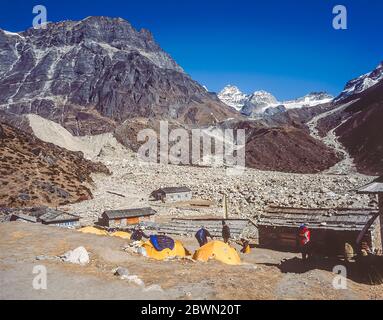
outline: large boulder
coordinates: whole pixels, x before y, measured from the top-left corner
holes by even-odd
[[[89,255],[87,251],[84,247],[81,246],[73,250],[67,252],[61,257],[64,262],[66,262],[83,265],[88,264],[90,260],[89,257]]]

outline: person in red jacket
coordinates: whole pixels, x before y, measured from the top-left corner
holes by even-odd
[[[311,232],[307,226],[306,224],[302,224],[299,229],[298,234],[298,246],[302,255],[302,259],[306,261],[309,257],[311,252],[310,253],[311,241]]]

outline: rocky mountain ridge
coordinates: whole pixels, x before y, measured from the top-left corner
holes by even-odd
[[[359,77],[349,81],[346,85],[344,89],[338,97],[333,101],[338,104],[341,102],[344,102],[344,100],[353,98],[357,95],[362,93],[370,88],[371,88],[380,83],[383,79],[383,60],[374,70]]]
[[[46,29],[31,29],[18,33],[0,32],[0,109],[9,113],[17,114],[34,113],[62,124],[73,133],[79,135],[109,132],[126,119],[137,117],[168,118],[185,123],[209,123],[228,117],[237,116],[236,112],[219,101],[217,97],[207,91],[199,84],[190,78],[182,69],[154,40],[150,32],[146,30],[136,31],[126,20],[103,17],[90,17],[80,21],[67,21],[48,24]]]

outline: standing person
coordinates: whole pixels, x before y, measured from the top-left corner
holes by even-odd
[[[244,254],[249,254],[251,251],[250,247],[249,240],[242,238],[241,237],[241,242],[242,248],[240,252]]]
[[[297,238],[300,251],[302,253],[302,257],[303,261],[308,259],[310,255],[311,237],[311,232],[307,226],[306,224],[302,224],[299,229]]]
[[[230,233],[230,229],[229,227],[223,219],[222,224],[222,237],[225,243],[228,243],[229,240],[231,235]]]
[[[139,241],[142,240],[143,236],[145,238],[149,238],[149,236],[144,233],[144,228],[142,227],[136,227],[131,236],[131,240],[135,241]]]
[[[204,228],[204,226],[201,226],[201,227],[197,232],[195,235],[196,238],[200,246],[201,247],[208,243],[208,239],[206,238],[210,237],[212,240],[213,238],[209,232],[209,231]]]

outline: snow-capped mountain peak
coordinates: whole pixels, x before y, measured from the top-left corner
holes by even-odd
[[[253,94],[249,95],[248,99],[245,103],[245,104],[241,110],[241,113],[247,116],[253,116],[258,115],[263,113],[269,108],[278,106],[280,104],[274,96],[270,93],[266,91],[262,90],[260,91],[255,91]]]
[[[245,102],[247,99],[247,95],[240,91],[241,90],[237,87],[232,85],[227,85],[218,95],[219,99],[227,105],[232,107],[239,111],[243,106]]]
[[[383,61],[371,72],[363,75],[355,79],[351,80],[346,84],[345,88],[339,96],[335,99],[335,103],[341,101],[353,95],[361,93],[366,90],[382,81],[383,79]]]
[[[321,104],[328,103],[333,100],[334,97],[324,92],[313,92],[298,99],[281,102],[269,92],[262,90],[256,91],[248,95],[244,94],[237,86],[229,85],[224,88],[218,95],[221,101],[235,108],[245,115],[251,117],[256,117],[263,114],[274,114],[277,112],[283,112],[290,109],[315,106]],[[270,108],[270,112],[266,111]]]
[[[263,104],[266,105],[272,105],[279,104],[279,103],[275,97],[270,93],[266,91],[262,90],[260,91],[256,91],[251,95],[249,100],[250,100],[251,103],[259,105]]]

